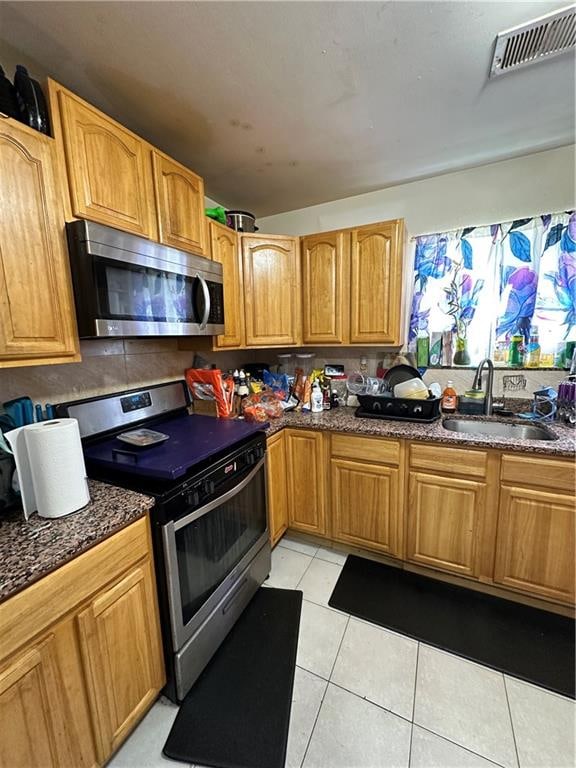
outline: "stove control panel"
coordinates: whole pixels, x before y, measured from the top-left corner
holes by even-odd
[[[140,392],[120,398],[120,403],[123,413],[128,413],[145,408],[151,407],[152,402],[150,392],[146,391],[147,392]]]

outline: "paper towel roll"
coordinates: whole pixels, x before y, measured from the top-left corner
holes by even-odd
[[[51,518],[60,517],[76,511],[88,504],[90,500],[78,423],[75,419],[66,418],[28,425],[8,432],[5,436],[13,449],[26,519],[36,509],[40,516]]]

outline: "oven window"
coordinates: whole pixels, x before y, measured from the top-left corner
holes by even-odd
[[[175,273],[130,265],[108,260],[100,259],[97,264],[97,279],[101,309],[106,318],[140,321],[191,323],[199,322],[195,308],[194,296],[200,292],[200,281],[191,277]]]
[[[248,485],[230,500],[199,518],[175,533],[183,619],[183,624],[187,623],[266,530],[266,514],[264,472],[263,467]]]

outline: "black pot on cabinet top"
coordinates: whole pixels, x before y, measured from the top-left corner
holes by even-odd
[[[237,231],[247,233],[258,232],[258,227],[255,226],[255,216],[251,213],[239,210],[230,210],[226,212],[226,220],[227,226]]]
[[[5,75],[3,68],[0,65],[0,112],[18,120],[20,116],[15,88],[8,78]]]
[[[48,112],[45,98],[39,83],[30,77],[25,67],[21,65],[17,65],[14,80],[14,85],[18,102],[19,114],[18,119],[22,122],[38,131],[48,135],[49,133],[49,127]]]

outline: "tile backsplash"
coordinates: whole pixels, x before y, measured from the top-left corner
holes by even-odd
[[[19,396],[28,395],[36,402],[53,403],[96,396],[101,394],[149,385],[183,377],[185,369],[191,366],[194,356],[194,351],[179,351],[176,338],[138,339],[89,340],[81,342],[82,362],[76,363],[4,369],[0,370],[0,403]],[[258,356],[253,350],[228,352],[200,352],[203,358],[225,369],[248,362],[254,362]]]
[[[192,364],[194,351],[179,351],[177,339],[171,338],[139,339],[88,340],[81,343],[82,362],[69,364],[0,369],[0,403],[19,396],[28,395],[36,402],[54,403],[154,384],[183,377],[184,370]],[[359,369],[361,357],[366,356],[369,375],[375,375],[378,360],[391,359],[389,350],[366,348],[335,347],[297,350],[293,349],[272,349],[237,351],[199,352],[203,358],[225,370],[253,362],[264,361],[275,366],[278,352],[315,352],[314,367],[322,367],[327,363],[342,363],[348,373]],[[515,397],[532,398],[534,390],[547,386],[557,387],[567,372],[552,370],[522,370],[528,382],[524,391],[513,393]],[[475,371],[468,369],[434,369],[427,372],[424,377],[426,383],[439,382],[443,388],[449,379],[453,381],[458,392],[462,393],[472,385]],[[497,369],[495,373],[494,395],[499,398],[503,393],[502,376],[516,373],[511,370]]]

